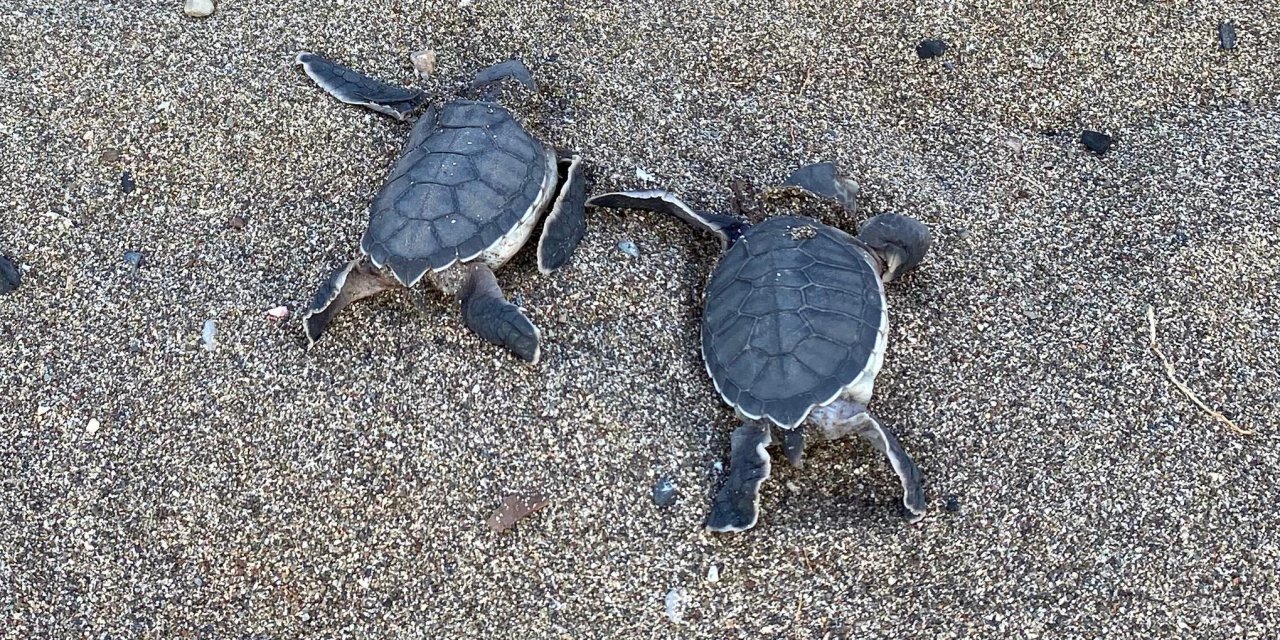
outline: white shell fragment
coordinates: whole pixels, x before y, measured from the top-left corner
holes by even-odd
[[[185,0],[184,9],[184,14],[190,17],[201,18],[211,15],[215,10],[215,6],[213,0]]]
[[[419,76],[424,78],[433,74],[436,69],[437,63],[437,55],[435,51],[431,49],[411,53],[411,61],[415,70]]]
[[[274,320],[282,320],[287,319],[290,315],[290,311],[287,306],[281,305],[267,310],[265,313],[268,317]]]
[[[216,336],[217,330],[215,320],[209,319],[204,322],[202,330],[202,343],[205,349],[211,351],[216,348]]]
[[[88,420],[86,431],[90,434],[95,434],[100,428],[100,421],[94,418]]]
[[[688,596],[685,590],[679,587],[674,587],[665,595],[665,604],[666,614],[672,623],[679,624],[682,622],[688,603]]]
[[[623,240],[618,243],[617,248],[627,255],[637,259],[640,254],[638,247],[631,240]]]
[[[637,166],[635,170],[635,175],[638,179],[650,182],[656,182],[656,178],[654,176],[643,169]]]
[[[718,566],[712,563],[707,570],[706,578],[705,578],[707,582],[712,583],[718,582],[720,576]]]

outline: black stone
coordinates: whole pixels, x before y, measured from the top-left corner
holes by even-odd
[[[655,504],[661,507],[668,507],[672,505],[676,502],[676,488],[674,484],[670,479],[662,478],[654,486],[652,490],[652,497]]]
[[[944,506],[945,511],[952,513],[957,513],[961,511],[961,506],[957,496],[949,496],[945,499]]]
[[[135,190],[136,185],[130,171],[126,170],[122,172],[120,180],[120,187],[123,194],[129,194]]]
[[[1181,230],[1177,230],[1174,234],[1173,239],[1175,243],[1181,246],[1185,247],[1189,245],[1189,236],[1185,232]]]
[[[1221,48],[1225,50],[1233,50],[1237,45],[1237,36],[1234,24],[1223,21],[1218,26],[1218,35]]]
[[[1113,140],[1109,135],[1099,132],[1086,130],[1081,134],[1080,142],[1093,151],[1099,154],[1105,153],[1112,148]]]
[[[936,39],[923,40],[917,47],[916,51],[920,59],[929,59],[939,57],[945,52],[947,45],[944,41]]]
[[[21,275],[17,264],[6,256],[0,255],[0,294],[10,293],[18,288],[21,283]]]

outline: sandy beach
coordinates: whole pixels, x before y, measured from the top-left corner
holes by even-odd
[[[209,18],[186,17],[181,1],[11,0],[0,14],[0,252],[20,265],[22,286],[0,297],[0,638],[1272,638],[1280,634],[1280,437],[1280,6],[1270,2],[1025,0],[936,3],[813,0],[706,2],[220,0]],[[888,287],[892,335],[872,407],[894,430],[924,472],[930,514],[914,526],[903,522],[897,480],[881,456],[861,441],[815,445],[801,470],[776,461],[755,530],[725,537],[701,529],[736,420],[718,397],[699,356],[700,295],[719,252],[714,241],[655,213],[589,209],[586,239],[564,271],[540,276],[531,245],[497,275],[543,331],[543,362],[531,368],[465,330],[455,302],[426,288],[353,305],[309,351],[297,316],[326,272],[356,255],[371,200],[407,138],[410,125],[332,100],[292,64],[298,51],[313,51],[387,81],[453,97],[478,68],[519,55],[541,85],[522,115],[545,141],[582,152],[595,193],[631,187],[670,187],[696,207],[759,218],[778,210],[752,197],[806,162],[831,160],[862,185],[857,215],[803,210],[852,232],[866,216],[893,210],[929,224],[935,247],[918,271]],[[506,495],[541,492],[549,505],[500,534],[484,522]],[[1250,435],[1240,435],[1177,390],[1151,345],[1147,309],[1156,315],[1158,346],[1188,390]],[[1079,142],[1085,129],[1111,135],[1114,147],[1100,155]],[[434,49],[436,72],[418,79],[409,54]],[[656,505],[652,488],[663,478],[676,486],[674,505]],[[920,59],[916,45],[932,37],[948,43],[941,57]],[[676,623],[663,602],[674,589],[686,604]],[[1239,42],[1222,48],[1219,23],[1232,23]],[[215,349],[201,345],[206,320],[216,326]],[[294,314],[281,322],[264,313],[283,304]]]

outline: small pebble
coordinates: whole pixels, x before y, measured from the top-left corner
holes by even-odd
[[[1112,148],[1113,139],[1109,135],[1096,131],[1086,130],[1082,132],[1080,140],[1086,147],[1098,154],[1103,154]]]
[[[916,52],[920,59],[929,59],[939,57],[945,52],[947,45],[944,41],[937,39],[929,39],[921,42],[917,47]]]
[[[1185,247],[1189,245],[1189,236],[1185,232],[1181,230],[1176,230],[1173,237],[1175,243],[1181,246]]]
[[[436,70],[437,62],[437,55],[434,50],[428,49],[412,53],[411,56],[411,61],[415,70],[420,77],[426,77],[431,75]]]
[[[0,255],[0,294],[10,293],[18,288],[21,283],[21,275],[17,264],[12,260],[6,256]]]
[[[1218,26],[1218,35],[1221,48],[1225,50],[1233,50],[1237,45],[1237,37],[1235,25],[1233,23],[1223,21]]]
[[[104,149],[100,154],[100,158],[103,162],[110,163],[116,162],[120,156],[120,152],[115,149]]]
[[[712,583],[718,582],[720,576],[718,566],[713,564],[708,567],[706,577],[706,581]]]
[[[214,12],[215,8],[213,0],[186,0],[184,6],[183,12],[190,17],[200,18],[209,16]]]
[[[135,268],[141,268],[144,263],[144,255],[138,251],[126,251],[124,254],[124,259]]]
[[[688,598],[687,594],[683,588],[676,587],[671,589],[666,595],[664,602],[667,616],[673,623],[678,624],[682,622],[688,603]]]
[[[650,182],[655,182],[656,178],[651,174],[639,167],[636,167],[635,171],[635,175],[638,179]]]
[[[290,311],[287,306],[281,305],[268,310],[265,312],[268,317],[275,320],[282,320],[287,319],[290,315]]]
[[[662,478],[656,483],[652,489],[652,498],[655,504],[661,507],[669,507],[675,503],[677,490],[675,485],[670,479]]]
[[[120,190],[126,195],[131,193],[135,190],[136,185],[130,171],[126,170],[122,172],[120,179]]]
[[[216,336],[217,330],[215,320],[209,319],[204,321],[202,331],[202,343],[205,349],[211,351],[216,348]]]
[[[640,254],[638,247],[630,240],[625,240],[620,242],[619,242],[617,246],[620,251],[634,258],[638,258]]]
[[[944,506],[945,511],[952,513],[956,513],[960,512],[961,508],[958,498],[954,496],[949,496],[945,499]]]
[[[247,221],[242,215],[233,215],[226,220],[225,227],[235,230],[243,230],[247,225]]]
[[[100,421],[92,417],[88,422],[86,431],[91,434],[95,433],[99,430],[100,426]]]

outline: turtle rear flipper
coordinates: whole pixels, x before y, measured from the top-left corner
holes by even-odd
[[[545,221],[538,245],[538,267],[542,273],[547,274],[557,270],[566,264],[585,233],[586,180],[582,167],[581,157],[576,154],[559,160],[561,175],[558,194],[552,208]]]
[[[358,258],[333,271],[313,296],[302,318],[309,347],[318,340],[334,317],[344,308],[353,302],[399,286],[395,280],[384,275],[367,259]]]
[[[536,365],[540,358],[540,332],[519,307],[507,301],[496,280],[491,269],[483,263],[472,263],[467,278],[458,293],[461,302],[464,321],[468,328],[487,341],[506,348],[522,359]]]
[[[738,239],[748,227],[749,223],[736,217],[706,212],[695,211],[670,191],[651,189],[608,193],[593,197],[585,203],[590,206],[655,211],[671,215],[698,229],[712,233],[720,240],[722,249],[726,248]]]
[[[856,433],[885,455],[900,480],[903,490],[903,503],[909,513],[908,520],[913,523],[924,517],[927,508],[920,470],[892,432],[883,426],[863,404],[842,399],[817,409],[812,414],[812,418],[822,432],[829,438],[839,438],[851,433]]]
[[[742,425],[734,431],[731,437],[730,469],[729,474],[716,496],[706,523],[706,529],[716,532],[740,532],[754,527],[758,519],[760,486],[770,475],[771,463],[767,448],[771,441],[770,428],[766,423],[751,422]]]
[[[403,121],[427,101],[427,95],[419,89],[411,89],[385,83],[309,52],[300,52],[296,58],[296,63],[302,65],[304,72],[324,90],[342,102],[363,106]]]

